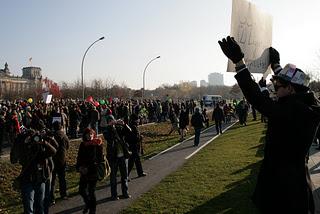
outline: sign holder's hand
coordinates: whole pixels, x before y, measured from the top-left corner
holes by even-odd
[[[241,49],[241,48],[238,44],[234,39],[233,37],[228,36],[227,38],[223,38],[222,41],[218,41],[219,44],[224,54],[235,64],[242,60],[244,58],[244,54]]]

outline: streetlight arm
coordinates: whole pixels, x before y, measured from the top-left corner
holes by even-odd
[[[104,39],[106,37],[102,37],[98,39],[91,44],[86,50],[83,56],[81,66],[81,77],[82,91],[83,101],[84,99],[84,80],[83,75],[84,77],[83,72],[83,67],[85,58],[87,53],[92,46],[99,41]]]
[[[147,68],[151,63],[152,62],[157,59],[161,57],[159,56],[158,56],[154,58],[148,62],[144,70],[143,75],[143,90],[145,90],[145,75]]]

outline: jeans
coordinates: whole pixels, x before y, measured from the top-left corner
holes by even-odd
[[[128,159],[126,159],[123,157],[116,157],[115,159],[111,160],[110,164],[109,162],[111,169],[110,179],[111,191],[111,197],[117,197],[117,173],[119,167],[121,178],[121,183],[122,193],[124,196],[128,195]]]
[[[200,142],[200,138],[201,128],[195,128],[195,135],[194,142],[194,146],[198,146]]]
[[[45,182],[35,184],[30,182],[28,183],[22,184],[21,190],[22,198],[24,209],[24,214],[31,214],[35,213],[44,214],[44,209],[45,187]]]

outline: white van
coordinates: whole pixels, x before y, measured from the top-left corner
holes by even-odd
[[[221,101],[222,101],[222,96],[220,95],[204,95],[203,98],[204,106],[210,106],[214,107],[216,104],[217,103]]]

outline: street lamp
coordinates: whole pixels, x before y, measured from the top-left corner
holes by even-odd
[[[104,39],[106,37],[102,37],[98,39],[91,44],[87,49],[84,54],[83,59],[82,57],[81,72],[81,78],[82,92],[82,96],[83,100],[85,99],[84,88],[84,81],[83,66],[85,57],[88,51],[93,45],[99,41]]]
[[[157,59],[161,57],[159,56],[158,56],[154,58],[148,62],[144,70],[143,75],[143,86],[142,97],[142,101],[144,99],[145,85],[145,76],[146,70],[149,65],[150,64],[152,64],[150,63]]]

